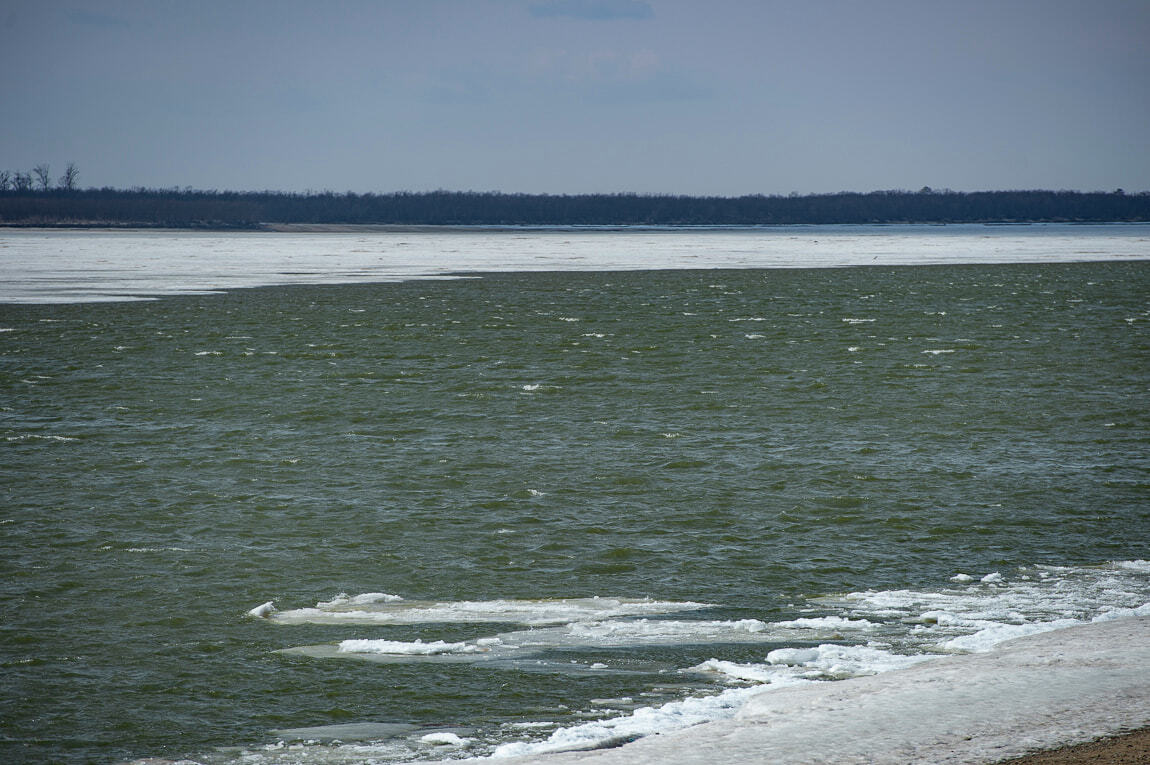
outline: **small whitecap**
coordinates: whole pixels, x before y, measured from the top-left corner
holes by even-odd
[[[845,323],[851,324],[872,323],[876,321],[875,319],[871,318],[842,318],[841,321]]]
[[[17,436],[8,436],[5,440],[9,442],[31,440],[42,440],[60,442],[69,442],[78,441],[78,438],[52,435],[25,434]]]
[[[927,354],[935,355],[955,353],[955,350],[953,349],[927,349],[929,350],[924,350],[920,353]]]
[[[562,390],[563,386],[547,384],[526,384],[521,386],[521,390],[527,393]]]
[[[998,572],[994,572],[983,576],[980,580],[980,582],[985,584],[1001,582],[1005,579],[1002,574]]]
[[[962,583],[969,582],[973,581],[973,577],[967,574],[963,573],[959,573],[951,577],[949,581]]]
[[[187,548],[175,547],[132,547],[124,549],[126,552],[137,553],[175,552],[191,552],[191,550]]]

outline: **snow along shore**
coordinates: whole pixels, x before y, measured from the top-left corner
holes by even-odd
[[[904,765],[908,763],[983,764],[1150,726],[1150,617],[1128,617],[1058,630],[1005,642],[990,653],[946,657],[878,675],[764,691],[750,699],[734,718],[641,739],[617,748],[493,759],[499,765],[588,763],[592,765],[675,765],[756,762],[796,765],[803,763],[868,763],[876,765]]]

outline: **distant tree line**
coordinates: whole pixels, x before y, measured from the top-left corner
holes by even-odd
[[[264,224],[530,225],[727,225],[1150,221],[1150,192],[1007,191],[959,192],[944,190],[849,192],[810,195],[717,197],[640,194],[510,194],[495,192],[298,193],[132,188],[76,189],[77,172],[72,164],[54,186],[46,166],[39,166],[30,173],[0,171],[0,225],[46,226],[145,226],[191,228],[258,228]]]
[[[12,191],[21,192],[29,192],[34,190],[47,191],[53,188],[49,165],[43,163],[36,166],[29,172],[0,170],[0,192]],[[77,185],[78,171],[74,162],[70,162],[62,175],[58,179],[56,188],[67,191],[74,191]]]

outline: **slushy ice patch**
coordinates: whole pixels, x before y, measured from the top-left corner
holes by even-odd
[[[396,625],[518,623],[530,628],[460,640],[427,639],[349,639],[333,644],[295,647],[282,652],[316,658],[351,658],[379,662],[461,662],[492,669],[583,674],[621,671],[600,656],[572,662],[582,652],[709,646],[715,655],[707,661],[670,668],[629,664],[637,682],[636,698],[643,698],[642,686],[666,685],[671,676],[680,678],[683,697],[646,707],[641,701],[585,711],[598,718],[587,722],[514,721],[455,740],[426,731],[374,743],[294,745],[292,763],[353,763],[369,758],[388,763],[459,755],[500,757],[613,746],[642,737],[733,716],[748,698],[771,688],[844,679],[902,669],[948,653],[985,651],[1005,640],[1090,622],[1150,615],[1150,562],[1137,560],[1092,567],[1025,567],[1012,572],[957,573],[936,590],[871,590],[812,598],[798,609],[803,615],[784,620],[683,618],[680,614],[709,608],[703,603],[611,598],[466,602],[420,602],[380,593],[336,597],[310,608],[277,612],[267,603],[249,613],[281,625],[312,623]],[[281,762],[282,749],[245,752],[242,761],[255,764]],[[762,650],[760,661],[736,661],[721,656],[740,644],[739,652]]]

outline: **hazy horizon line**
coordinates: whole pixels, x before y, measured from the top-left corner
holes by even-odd
[[[377,190],[359,191],[351,189],[338,190],[330,188],[281,189],[271,188],[201,188],[188,185],[160,186],[87,186],[68,189],[59,186],[23,189],[0,189],[0,193],[91,192],[105,191],[222,194],[265,194],[310,196],[339,195],[378,196],[451,194],[535,197],[590,197],[594,196],[691,198],[699,199],[791,198],[884,194],[954,194],[963,195],[1003,193],[1116,194],[1135,196],[1150,194],[1150,189],[1128,190],[1120,187],[1113,189],[1043,188],[980,188],[967,190],[927,186],[916,189],[904,188],[841,189],[836,191],[798,192],[757,192],[737,194],[703,194],[667,191],[642,191],[624,190],[602,191],[507,191],[498,189],[454,188]]]

